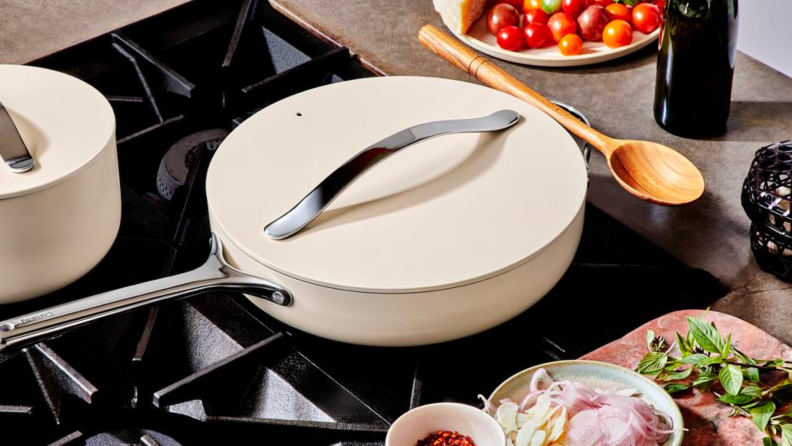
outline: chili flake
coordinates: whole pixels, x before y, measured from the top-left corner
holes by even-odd
[[[428,435],[425,439],[418,441],[416,446],[476,446],[472,439],[457,432],[447,431],[441,431]]]

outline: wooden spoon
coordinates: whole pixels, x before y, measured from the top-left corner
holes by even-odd
[[[702,175],[695,165],[674,149],[652,142],[632,140],[622,140],[611,138],[591,128],[499,68],[432,25],[426,25],[420,31],[418,37],[422,44],[462,70],[467,72],[488,86],[521,99],[542,110],[570,131],[596,148],[605,156],[612,173],[618,182],[629,192],[639,198],[653,203],[670,206],[687,204],[699,198],[704,193],[704,181]]]

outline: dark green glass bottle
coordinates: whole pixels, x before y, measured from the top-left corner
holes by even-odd
[[[729,114],[738,29],[738,0],[667,0],[665,11],[665,20],[658,59],[654,110],[656,122],[670,133],[688,137],[703,137],[720,135],[726,131],[726,124]]]

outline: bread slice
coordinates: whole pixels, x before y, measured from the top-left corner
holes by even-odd
[[[453,31],[463,34],[467,32],[470,27],[483,13],[488,0],[433,0],[435,9],[439,12],[446,26]]]

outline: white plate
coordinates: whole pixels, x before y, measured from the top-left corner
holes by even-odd
[[[635,31],[633,35],[633,42],[629,45],[615,49],[611,49],[602,42],[584,42],[582,54],[574,56],[562,56],[556,44],[537,49],[529,49],[525,48],[517,52],[504,50],[498,46],[496,37],[490,34],[486,26],[486,14],[476,21],[466,34],[455,33],[460,40],[470,46],[488,55],[504,60],[525,65],[549,67],[565,67],[589,65],[604,62],[628,55],[637,51],[656,41],[660,33],[659,29],[648,35]]]

